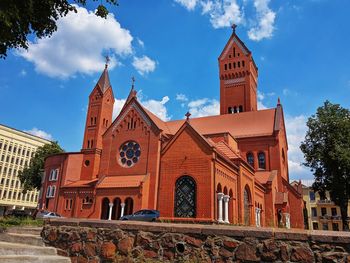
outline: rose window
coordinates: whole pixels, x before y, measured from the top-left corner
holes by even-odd
[[[128,141],[121,146],[119,150],[119,160],[120,164],[124,167],[131,167],[136,164],[139,160],[141,153],[140,145],[134,141]]]

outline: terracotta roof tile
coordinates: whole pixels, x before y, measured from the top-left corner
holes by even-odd
[[[95,180],[80,180],[70,183],[67,184],[62,187],[89,187],[94,183],[98,181],[98,179],[93,179]]]
[[[115,176],[107,176],[103,178],[101,182],[100,181],[96,188],[114,188],[133,187],[139,187],[142,183],[146,181],[148,177],[148,175],[133,175],[121,176],[117,175]]]
[[[218,142],[220,143],[215,144],[215,148],[217,149],[230,159],[240,158],[239,154],[238,154],[235,152],[233,150],[226,142],[222,141]]]

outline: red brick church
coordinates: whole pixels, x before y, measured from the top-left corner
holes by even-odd
[[[191,118],[188,113],[186,119],[165,122],[149,111],[138,101],[136,92],[133,87],[120,113],[113,122],[112,117],[114,96],[108,73],[107,65],[90,95],[83,143],[81,151],[54,155],[47,158],[45,164],[45,173],[40,208],[55,211],[65,217],[89,218],[113,220],[141,209],[158,209],[162,219],[178,221],[216,222],[260,226],[281,226],[303,228],[301,185],[294,187],[289,184],[287,153],[288,148],[282,104],[278,101],[276,108],[257,110],[257,87],[258,69],[249,50],[233,30],[232,34],[218,59],[220,86],[220,115],[196,118]]]

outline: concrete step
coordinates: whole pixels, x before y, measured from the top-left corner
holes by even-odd
[[[18,243],[36,246],[44,246],[44,244],[41,237],[37,235],[28,234],[10,233],[0,233],[0,241],[8,242],[13,243]]]
[[[14,243],[6,242],[0,242],[0,256],[13,255],[57,255],[57,251],[55,248],[51,247],[44,247],[34,246],[23,244]]]
[[[41,256],[29,255],[8,255],[6,256],[0,256],[0,262],[13,263],[71,263],[71,262],[70,258],[60,256],[48,255]]]
[[[9,233],[18,233],[29,234],[38,235],[40,236],[42,229],[42,227],[9,227],[11,228],[7,228],[6,232]]]

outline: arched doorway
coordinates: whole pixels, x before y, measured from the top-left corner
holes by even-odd
[[[118,220],[120,218],[121,214],[121,199],[118,197],[114,199],[113,204],[112,216],[112,220]]]
[[[110,202],[108,198],[103,198],[102,202],[101,213],[101,219],[108,220],[109,212],[109,204]]]
[[[246,225],[250,225],[251,223],[251,198],[250,191],[248,186],[246,186],[244,190],[244,198],[243,196],[244,204],[244,224]]]
[[[133,199],[129,197],[125,199],[125,206],[124,215],[129,215],[133,213]]]
[[[176,181],[175,190],[175,198],[174,211],[175,217],[196,217],[196,182],[189,176],[182,176]]]

